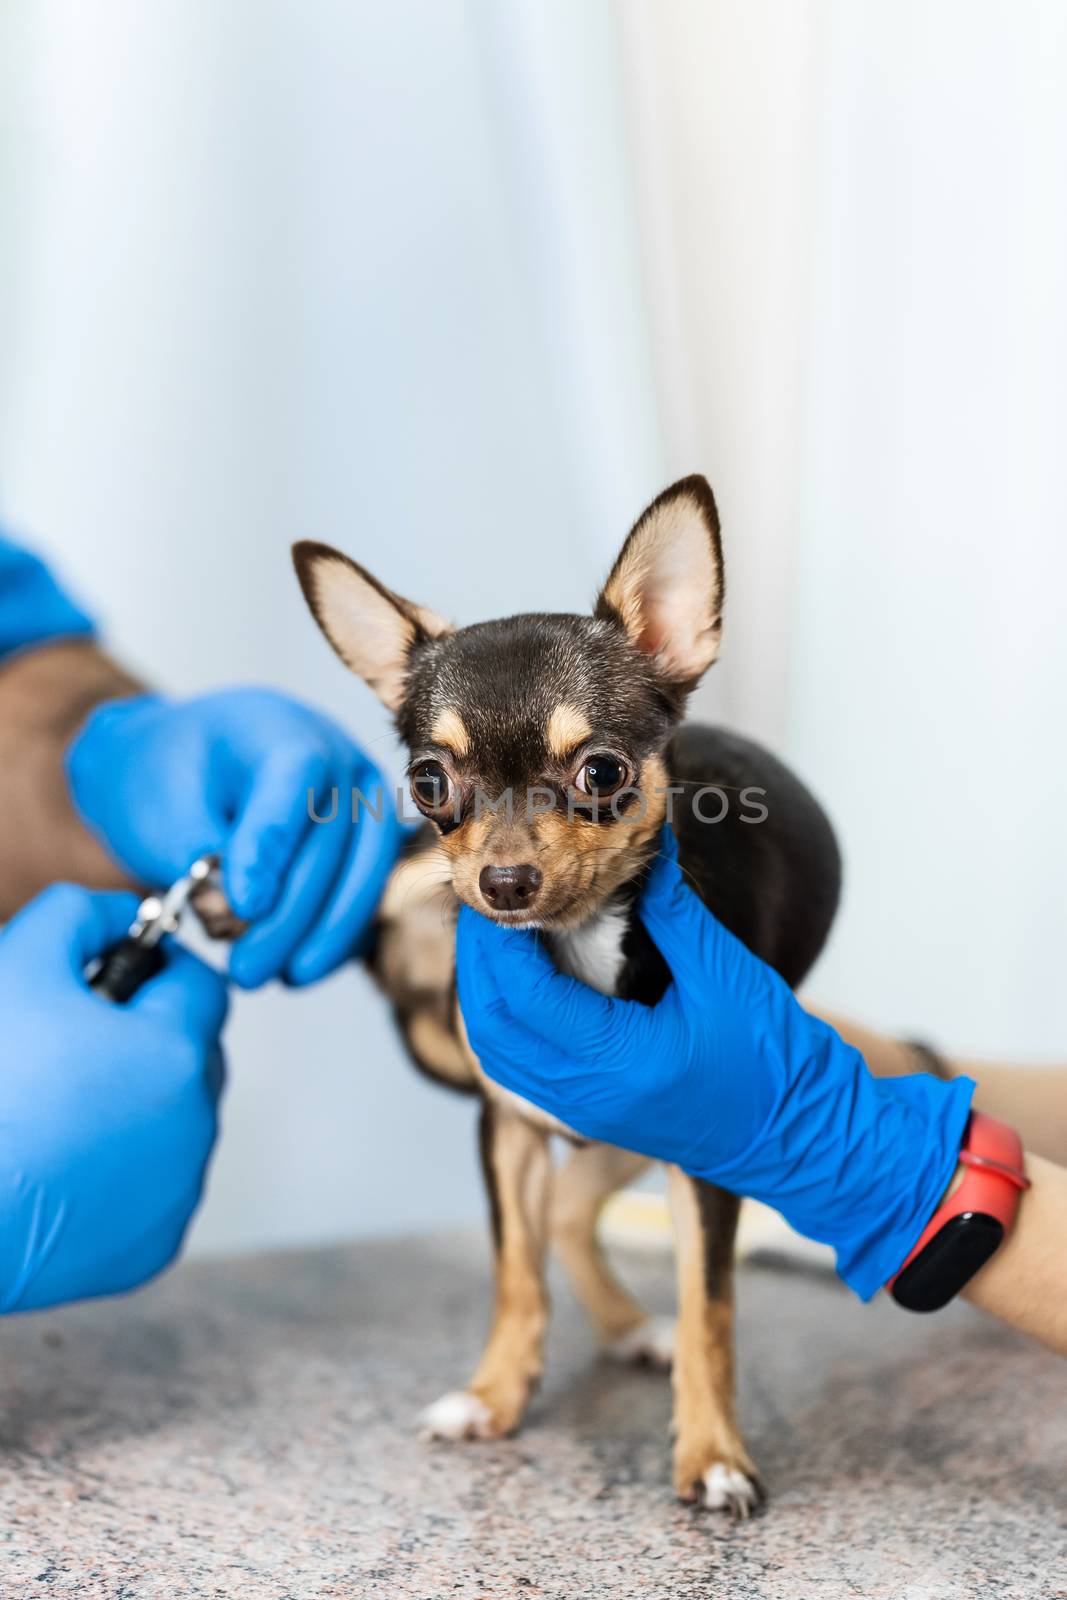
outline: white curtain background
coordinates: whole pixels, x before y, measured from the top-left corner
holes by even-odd
[[[976,1049],[1062,1053],[1064,918],[1064,492],[1067,11],[1049,3],[651,0],[402,0],[387,7],[331,1],[7,1],[0,12],[0,503],[6,524],[41,544],[104,620],[113,648],[174,693],[263,680],[323,703],[396,768],[385,716],[332,659],[305,616],[287,564],[290,539],[308,534],[345,545],[395,586],[463,620],[527,608],[575,609],[587,604],[634,514],[672,475],[704,469],[720,497],[729,561],[728,646],[699,707],[772,742],[812,780],[839,824],[849,866],[846,908],[814,987],[870,1019]],[[444,1225],[481,1215],[468,1107],[413,1075],[364,976],[349,971],[310,993],[241,996],[234,1015],[226,1133],[195,1242],[210,1250]]]
[[[1067,864],[1060,824],[1067,810],[1065,585],[1067,357],[1067,9],[1054,0],[826,0],[822,3],[627,0],[619,7],[652,332],[670,472],[695,459],[707,465],[721,498],[729,562],[728,717],[774,742],[816,786],[840,826],[848,866],[844,913],[813,985],[819,994],[878,1022],[979,1052],[1016,1051],[1062,1058],[1066,1036]]]

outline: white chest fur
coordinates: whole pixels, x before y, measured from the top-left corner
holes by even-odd
[[[612,995],[616,992],[624,961],[623,944],[628,922],[628,912],[620,906],[608,906],[579,928],[551,934],[548,942],[554,958],[560,969],[605,994]]]

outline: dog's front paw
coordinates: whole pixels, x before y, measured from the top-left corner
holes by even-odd
[[[457,1440],[493,1437],[495,1433],[491,1411],[477,1396],[467,1390],[453,1390],[446,1393],[422,1412],[418,1420],[421,1437],[426,1440]]]
[[[233,911],[221,887],[209,881],[201,884],[191,894],[190,903],[206,934],[212,940],[230,942],[236,942],[247,929],[249,925]]]
[[[676,1325],[674,1318],[652,1315],[604,1346],[604,1353],[610,1359],[621,1363],[666,1368],[671,1366],[674,1354]]]
[[[702,1465],[695,1465],[691,1458],[678,1453],[675,1465],[675,1487],[680,1498],[703,1509],[727,1512],[735,1521],[747,1520],[765,1501],[765,1492],[752,1464],[746,1459],[713,1459]]]
[[[759,1479],[736,1466],[732,1467],[722,1462],[715,1462],[705,1472],[701,1480],[698,1500],[706,1509],[727,1511],[736,1521],[747,1520],[765,1501],[765,1493]]]
[[[516,1380],[483,1386],[479,1383],[470,1389],[449,1391],[424,1411],[418,1419],[422,1438],[454,1441],[500,1439],[515,1433],[520,1425],[533,1383],[529,1380]]]

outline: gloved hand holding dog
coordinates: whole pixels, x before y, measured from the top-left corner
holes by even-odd
[[[968,1078],[943,1081],[924,1075],[875,1080],[858,1053],[828,1026],[804,1011],[786,984],[721,925],[683,881],[669,827],[639,908],[642,920],[671,969],[673,984],[654,1008],[607,997],[558,972],[536,934],[495,926],[464,906],[458,933],[458,990],[468,1036],[487,1073],[586,1136],[640,1151],[776,1208],[799,1232],[836,1248],[839,1275],[866,1300],[896,1272],[939,1202],[954,1172],[975,1084]]]

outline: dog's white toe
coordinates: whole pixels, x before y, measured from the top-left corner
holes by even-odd
[[[491,1412],[475,1395],[463,1390],[454,1390],[446,1393],[422,1412],[419,1418],[420,1435],[425,1439],[457,1440],[488,1437],[490,1433]]]
[[[647,1319],[605,1346],[605,1353],[613,1360],[626,1363],[639,1364],[645,1363],[658,1367],[668,1367],[672,1364],[675,1345],[675,1319],[663,1316],[654,1316]]]
[[[737,1520],[745,1520],[762,1504],[763,1492],[758,1483],[739,1470],[728,1467],[718,1461],[706,1470],[702,1480],[702,1496],[704,1506],[711,1510],[726,1510]]]

